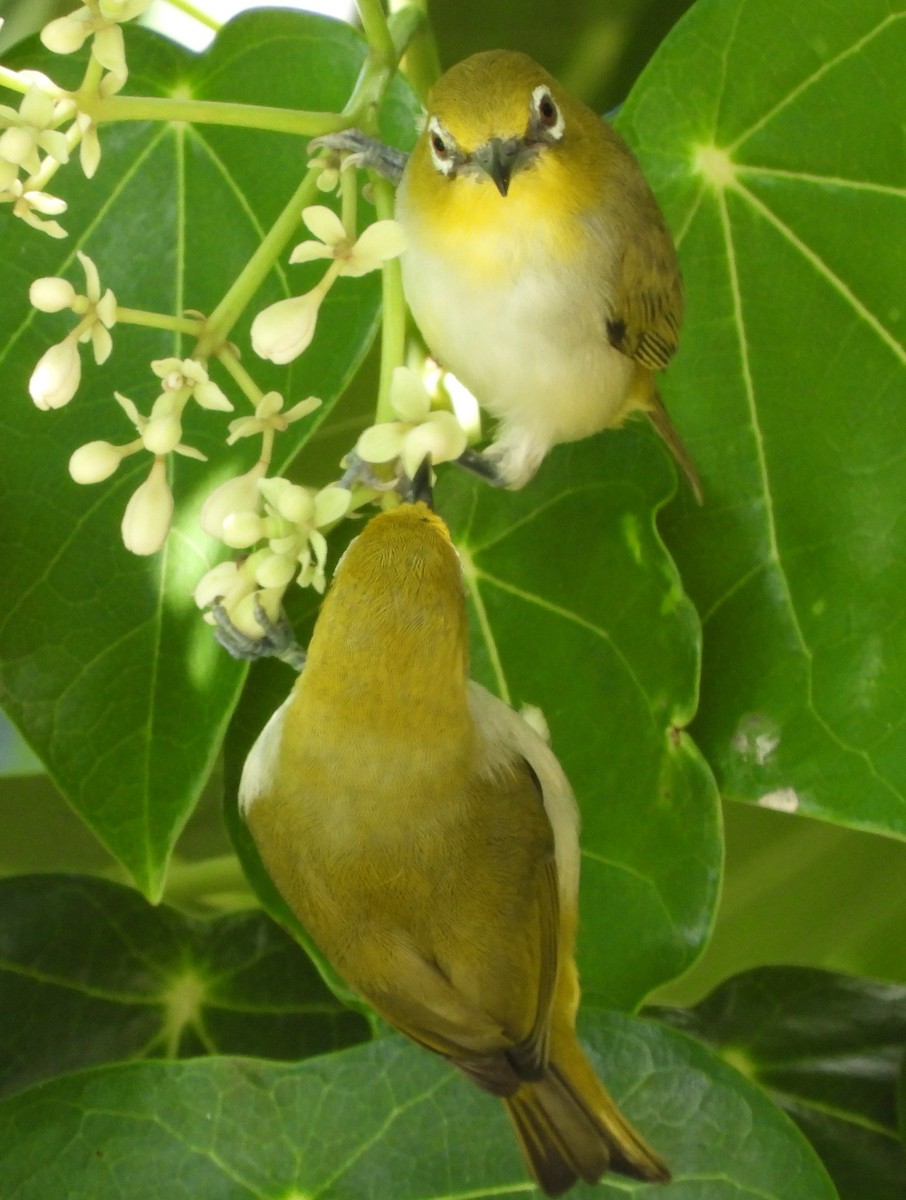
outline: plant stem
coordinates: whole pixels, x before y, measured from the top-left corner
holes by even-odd
[[[262,391],[253,378],[242,364],[236,351],[228,346],[223,346],[217,354],[217,358],[253,406],[257,407],[263,395]]]
[[[199,355],[206,357],[219,353],[233,326],[296,231],[302,209],[310,203],[316,192],[316,181],[321,168],[314,168],[308,170],[299,186],[282,211],[261,243],[212,313],[196,349]]]
[[[115,95],[107,97],[84,97],[79,106],[97,122],[140,120],[155,121],[184,121],[199,124],[207,123],[294,134],[307,137],[338,131],[349,126],[344,114],[296,110],[221,101],[185,100],[173,98]]]
[[[204,328],[204,323],[200,318],[182,317],[117,306],[117,323],[130,324],[198,336]]]
[[[391,24],[393,28],[406,17],[413,23],[406,40],[408,44],[402,63],[402,69],[422,103],[426,103],[428,92],[440,75],[440,61],[435,38],[427,16],[427,0],[390,0]],[[418,16],[417,21],[412,21],[413,14]]]
[[[216,32],[222,27],[222,22],[219,22],[207,13],[198,8],[188,0],[166,0],[172,7],[184,13],[199,23]]]
[[[355,0],[371,55],[384,59],[388,63],[395,62],[397,53],[380,0]]]
[[[406,322],[406,309],[402,286],[400,265],[397,258],[384,263],[382,270],[382,298],[381,361],[375,419],[377,423],[392,420],[394,415],[390,400],[390,388],[394,369],[403,363],[405,348]],[[372,179],[376,209],[379,219],[393,218],[394,190],[390,182],[374,175]]]

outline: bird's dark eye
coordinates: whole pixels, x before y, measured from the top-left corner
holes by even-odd
[[[431,141],[432,147],[436,155],[440,158],[445,158],[448,153],[447,147],[442,137],[437,132],[433,132],[431,136]]]
[[[551,128],[556,125],[559,115],[557,108],[552,98],[548,92],[544,91],[538,98],[537,107],[538,115],[542,124],[547,128]]]

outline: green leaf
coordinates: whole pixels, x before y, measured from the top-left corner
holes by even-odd
[[[97,879],[67,875],[38,875],[0,880],[0,1006],[5,1016],[0,1032],[0,1096],[25,1088],[44,1079],[89,1066],[145,1057],[185,1057],[208,1054],[246,1054],[293,1059],[344,1046],[369,1036],[367,1023],[335,1002],[300,949],[260,912],[247,911],[209,919],[190,918],[165,905],[154,909],[133,890]]]
[[[38,413],[27,396],[28,376],[41,353],[72,326],[72,317],[38,315],[28,307],[28,286],[34,277],[63,274],[82,287],[75,249],[89,253],[121,304],[176,314],[185,309],[211,310],[252,254],[270,223],[294,192],[308,162],[302,140],[247,129],[134,122],[101,129],[102,163],[96,179],[86,184],[74,162],[53,181],[68,202],[66,241],[51,241],[0,211],[4,284],[0,298],[0,342],[6,397],[0,455],[5,538],[0,645],[3,706],[36,749],[68,800],[151,898],[158,897],[170,851],[211,768],[245,672],[218,648],[190,598],[194,584],[222,551],[196,528],[200,504],[215,482],[199,463],[181,458],[175,466],[176,523],[165,551],[149,560],[135,558],[123,549],[118,528],[127,500],[149,468],[147,455],[129,457],[111,481],[89,489],[72,483],[65,466],[74,448],[97,437],[125,443],[133,432],[112,397],[117,388],[146,411],[159,386],[148,366],[150,359],[191,352],[190,341],[134,327],[116,327],[112,358],[100,369],[84,365],[82,389],[68,408]],[[347,99],[363,62],[364,42],[345,24],[296,13],[254,13],[227,25],[209,51],[197,58],[140,29],[127,29],[131,93],[193,97],[337,111]],[[263,388],[278,388],[290,403],[314,393],[326,401],[319,413],[293,427],[277,447],[285,462],[308,437],[350,378],[376,327],[379,281],[341,279],[325,301],[313,346],[297,365],[279,369],[245,354],[245,364]],[[223,479],[249,468],[258,450],[250,439],[222,455],[225,421],[192,405],[183,440],[217,458]],[[311,268],[280,267],[261,288],[254,309],[311,286]],[[411,136],[412,99],[397,81],[385,111],[387,134],[403,145]],[[17,65],[36,67],[73,84],[77,65],[29,45],[18,51]],[[213,372],[242,412],[248,408],[227,377]],[[233,332],[238,345],[248,347],[249,311]]]
[[[906,837],[906,731],[902,719],[906,672],[906,628],[900,616],[906,580],[906,478],[896,449],[906,437],[903,260],[906,13],[901,2],[840,0],[792,9],[784,0],[700,0],[669,36],[634,90],[618,123],[640,154],[677,235],[688,296],[687,319],[679,355],[665,377],[664,396],[703,475],[706,501],[699,511],[682,498],[664,517],[665,536],[703,621],[704,649],[701,706],[693,727],[726,795]]]
[[[750,970],[724,983],[692,1010],[658,1009],[651,1012],[713,1045],[723,1057],[765,1088],[777,1104],[786,1110],[813,1142],[836,1183],[841,1200],[899,1200],[906,1189],[906,1156],[897,1132],[896,1085],[906,1045],[906,987],[806,968],[779,967]]]
[[[338,1200],[385,1196],[400,1200],[458,1195],[516,1197],[530,1190],[502,1107],[423,1050],[394,1037],[325,1058],[287,1067],[241,1059],[139,1064],[80,1073],[0,1103],[0,1186],[6,1200],[31,1200],[64,1193],[76,1200],[114,1200],[127,1177],[130,1194],[153,1200],[236,1200],[318,1195]],[[807,1142],[759,1090],[692,1041],[655,1025],[595,1012],[584,1023],[590,1051],[619,1104],[672,1165],[675,1183],[657,1190],[658,1197],[691,1200],[834,1200],[835,1192]],[[576,1186],[571,1196],[624,1197],[627,1183]]]

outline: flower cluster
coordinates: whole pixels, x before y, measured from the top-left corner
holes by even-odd
[[[64,201],[43,191],[39,181],[45,163],[50,163],[53,169],[68,162],[70,154],[69,139],[58,127],[75,113],[74,102],[45,76],[32,72],[21,72],[26,89],[18,110],[6,105],[0,105],[0,192],[0,202],[12,203],[14,214],[41,231],[58,238],[65,236],[65,231],[54,218],[67,209]]]
[[[152,0],[86,0],[85,4],[73,12],[48,23],[41,31],[41,41],[52,52],[65,55],[77,51],[91,38],[91,55],[107,73],[104,89],[107,94],[121,90],[128,76],[124,40],[120,24],[141,15],[150,7]]]
[[[152,362],[152,369],[162,381],[162,391],[154,402],[149,416],[142,415],[130,398],[115,392],[117,401],[140,436],[128,443],[118,445],[102,440],[92,441],[78,448],[70,458],[69,471],[75,482],[85,484],[100,482],[112,475],[123,459],[142,450],[152,453],[154,460],[149,476],[129,499],[122,525],[122,537],[127,548],[138,555],[153,554],[162,547],[171,526],[174,504],[166,473],[166,458],[171,452],[202,461],[207,457],[196,449],[182,443],[182,414],[191,398],[203,409],[231,412],[233,406],[219,387],[209,379],[205,366],[197,360],[169,358]]]
[[[64,55],[79,50],[91,38],[90,62],[100,77],[93,76],[91,64],[81,89],[69,93],[38,71],[7,72],[12,87],[22,87],[24,94],[18,109],[0,104],[0,202],[12,203],[14,214],[35,228],[59,239],[67,234],[55,218],[66,210],[66,202],[44,190],[47,182],[61,165],[68,163],[72,150],[78,144],[80,163],[87,178],[95,175],[101,154],[96,124],[88,109],[91,96],[102,98],[120,91],[128,76],[121,23],[142,14],[153,0],[87,0],[77,11],[49,22],[41,31],[41,40],[50,51]]]
[[[105,364],[113,350],[112,328],[126,321],[197,338],[194,354],[157,359],[150,364],[160,388],[146,413],[124,393],[112,394],[134,430],[128,441],[92,440],[73,450],[68,473],[77,484],[97,484],[113,476],[125,459],[147,453],[151,463],[127,501],[120,530],[127,549],[148,556],[163,547],[176,511],[171,484],[173,455],[206,461],[206,455],[183,439],[186,411],[190,403],[213,413],[233,413],[234,405],[209,374],[209,361],[218,358],[252,406],[227,422],[224,439],[228,446],[252,436],[261,439],[256,463],[244,473],[221,482],[201,502],[201,529],[241,556],[207,571],[194,595],[202,609],[218,604],[240,632],[262,637],[264,617],[276,623],[284,593],[293,581],[322,593],[326,587],[327,532],[357,506],[383,497],[404,475],[411,477],[428,454],[435,464],[460,456],[467,438],[453,414],[437,405],[414,372],[399,367],[394,374],[388,400],[396,419],[371,426],[359,439],[341,483],[316,490],[270,473],[275,439],[322,404],[313,395],[287,406],[281,393],[260,389],[228,339],[231,326],[218,310],[210,320],[193,311],[173,317],[121,307],[87,253],[76,252],[86,281],[81,292],[67,278],[50,276],[34,280],[29,293],[32,306],[44,313],[72,312],[75,319],[66,335],[43,353],[29,379],[30,398],[42,411],[62,408],[75,397],[82,375],[81,345],[88,345],[96,364]],[[2,72],[2,83],[23,94],[18,108],[0,105],[0,200],[11,202],[18,217],[56,238],[66,234],[55,219],[67,206],[44,188],[77,150],[86,177],[94,175],[101,155],[96,126],[106,99],[121,90],[128,77],[122,23],[145,12],[152,0],[84,0],[74,12],[49,22],[40,35],[46,48],[64,55],[89,46],[88,65],[81,85],[70,93],[37,72]],[[325,261],[324,274],[310,291],[266,307],[256,315],[250,331],[257,355],[281,366],[298,358],[313,340],[322,302],[339,277],[357,278],[380,268],[405,250],[402,229],[394,219],[376,220],[357,235],[355,156],[327,151],[314,163],[317,187],[324,193],[339,189],[341,217],[320,203],[304,208],[300,216],[310,235],[289,254],[290,264]]]
[[[355,452],[361,462],[374,465],[392,464],[395,477],[405,476],[411,478],[428,454],[434,465],[457,459],[467,447],[467,434],[453,413],[445,409],[432,409],[432,400],[419,376],[409,368],[397,367],[393,373],[389,401],[399,420],[375,424],[364,431],[357,441]]]
[[[286,588],[296,578],[300,586],[313,586],[318,592],[324,592],[327,545],[323,530],[331,528],[350,510],[351,494],[347,489],[332,485],[318,491],[292,483],[283,478],[263,478],[260,463],[251,472],[230,481],[209,499],[203,519],[207,529],[235,549],[249,550],[262,540],[266,544],[252,551],[243,561],[219,563],[202,578],[195,591],[195,601],[202,609],[219,602],[235,627],[250,637],[260,637],[264,632],[255,612],[259,604],[270,620],[276,622]],[[223,517],[226,488],[236,504],[249,503],[252,487],[258,493],[250,507],[238,508]],[[263,500],[263,513],[258,503]]]

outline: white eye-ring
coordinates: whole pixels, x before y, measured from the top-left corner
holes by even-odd
[[[456,145],[454,140],[436,117],[432,116],[429,120],[427,126],[428,143],[434,165],[437,170],[446,175],[450,174],[454,170]]]
[[[547,139],[558,141],[562,138],[565,127],[564,117],[553,98],[549,89],[546,85],[541,84],[534,88],[532,95],[532,113],[536,122],[544,131]]]

